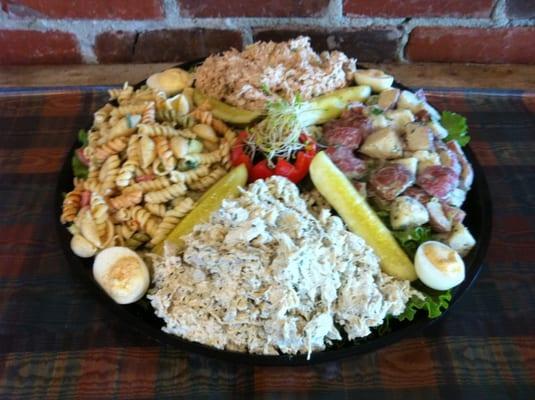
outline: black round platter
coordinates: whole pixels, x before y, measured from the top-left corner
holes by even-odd
[[[71,234],[59,221],[64,194],[72,189],[73,176],[71,164],[71,159],[78,144],[74,143],[64,162],[59,176],[56,193],[57,234],[59,240],[72,271],[88,286],[105,306],[110,308],[127,323],[141,334],[152,338],[160,343],[177,347],[181,349],[233,362],[263,365],[301,365],[336,360],[373,351],[393,343],[416,332],[420,331],[441,320],[458,304],[461,298],[473,285],[481,270],[490,239],[492,220],[492,204],[486,179],[474,153],[469,146],[463,148],[473,167],[475,176],[474,182],[463,206],[466,215],[465,224],[478,242],[465,259],[466,277],[462,284],[455,288],[449,307],[439,318],[431,319],[427,318],[424,313],[418,313],[413,321],[393,324],[391,332],[381,336],[373,334],[366,338],[356,341],[344,341],[321,352],[314,352],[308,361],[306,354],[292,355],[261,355],[222,350],[180,338],[162,331],[163,321],[156,316],[148,300],[144,299],[129,305],[120,305],[114,302],[100,287],[93,278],[92,269],[93,258],[85,259],[77,257],[70,249]],[[203,60],[197,60],[177,66],[187,70],[199,64]],[[396,82],[394,86],[401,89],[409,89]],[[144,81],[134,86],[137,88],[143,85]]]

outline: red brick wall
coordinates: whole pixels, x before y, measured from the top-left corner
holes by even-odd
[[[27,64],[163,62],[192,59],[232,47],[240,48],[254,40],[283,40],[301,34],[309,35],[316,50],[339,49],[363,61],[514,63],[535,64],[535,0],[265,0],[261,1],[207,0],[0,0],[0,64]]]

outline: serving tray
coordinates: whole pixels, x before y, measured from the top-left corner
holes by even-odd
[[[462,284],[455,288],[449,308],[438,318],[432,319],[427,318],[424,313],[418,313],[413,321],[394,321],[391,325],[391,331],[383,336],[373,333],[368,337],[353,341],[342,341],[321,352],[313,352],[308,361],[306,354],[292,355],[261,355],[222,350],[180,338],[162,331],[163,321],[156,316],[148,300],[144,299],[129,305],[118,305],[97,284],[92,275],[92,259],[83,259],[76,256],[70,249],[71,235],[59,221],[63,199],[63,194],[71,190],[73,178],[71,162],[75,150],[79,145],[74,143],[63,164],[57,184],[56,197],[57,231],[60,243],[73,273],[78,276],[104,305],[113,311],[140,334],[145,335],[163,344],[177,347],[186,351],[190,351],[234,362],[262,365],[302,365],[330,361],[374,351],[420,331],[441,320],[458,304],[461,298],[472,286],[480,273],[490,240],[492,221],[492,204],[486,179],[482,169],[469,145],[463,148],[473,167],[475,176],[474,182],[463,206],[466,213],[465,224],[478,242],[465,259],[466,277]],[[187,70],[199,64],[202,60],[197,60],[176,66]],[[403,90],[410,90],[403,85],[395,82],[393,86]],[[134,86],[137,88],[143,85],[145,80]]]

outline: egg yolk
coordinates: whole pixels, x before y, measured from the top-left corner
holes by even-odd
[[[456,254],[454,250],[450,249],[439,248],[434,246],[429,245],[424,247],[423,251],[426,257],[436,269],[448,274],[455,274],[461,272],[461,267],[457,260]]]
[[[117,289],[121,287],[123,288],[128,285],[129,279],[132,275],[139,267],[139,262],[137,258],[130,256],[122,257],[117,260],[110,269],[107,275],[107,281],[112,282],[112,287],[117,288]]]

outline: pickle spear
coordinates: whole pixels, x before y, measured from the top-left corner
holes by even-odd
[[[261,116],[261,112],[246,110],[231,106],[214,98],[208,96],[204,94],[197,89],[195,89],[193,95],[194,103],[198,106],[206,102],[210,105],[212,114],[217,118],[229,123],[239,125],[246,125],[250,123]]]
[[[380,260],[380,264],[383,272],[400,279],[404,279],[412,281],[417,278],[414,266],[408,256],[401,248],[389,230],[367,203],[365,198],[361,196],[347,178],[332,162],[325,152],[319,152],[314,158],[310,166],[310,174],[312,181],[317,189],[342,218],[351,231],[362,237],[366,242],[373,249]]]
[[[240,192],[238,188],[246,185],[247,179],[247,167],[243,164],[233,169],[216,183],[206,192],[202,196],[193,210],[182,219],[163,242],[154,247],[153,252],[162,255],[164,242],[170,242],[180,249],[185,245],[181,238],[193,231],[195,226],[208,220],[211,214],[219,208],[224,200],[235,197]]]
[[[338,117],[350,102],[359,102],[364,100],[370,96],[372,89],[368,86],[360,85],[339,89],[324,95],[312,99],[305,105],[305,110],[299,118],[304,126],[308,126],[318,124],[322,124],[330,120]]]

